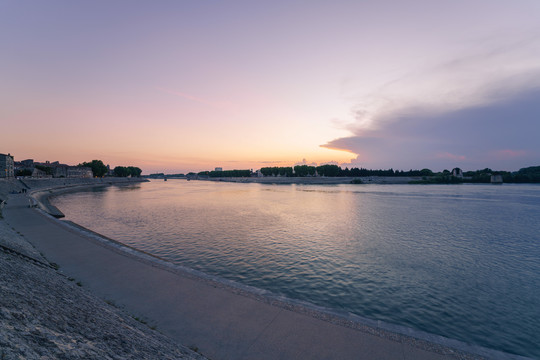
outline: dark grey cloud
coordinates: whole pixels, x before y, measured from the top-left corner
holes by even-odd
[[[350,151],[358,155],[358,159],[352,165],[371,167],[390,167],[402,169],[430,167],[435,170],[457,166],[467,169],[476,169],[486,167],[498,169],[516,170],[521,167],[540,164],[540,87],[534,87],[503,97],[504,89],[494,89],[496,102],[462,109],[435,113],[427,109],[415,108],[405,109],[389,114],[382,122],[382,126],[373,130],[358,129],[353,136],[336,139],[322,146],[324,147]]]

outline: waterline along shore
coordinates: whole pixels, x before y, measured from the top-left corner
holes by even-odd
[[[305,177],[268,176],[264,177],[221,177],[199,178],[196,180],[205,181],[230,182],[241,183],[281,184],[317,185],[331,185],[356,183],[367,184],[407,184],[414,181],[421,181],[423,177],[398,177],[378,176],[356,177],[321,177],[323,176]]]
[[[176,344],[184,344],[213,359],[281,359],[304,358],[367,359],[424,359],[521,358],[433,335],[416,333],[410,330],[335,313],[272,295],[260,290],[239,286],[191,271],[110,241],[103,237],[83,230],[29,207],[30,202],[26,194],[12,194],[7,199],[0,222],[2,230],[2,265],[10,275],[1,279],[3,292],[20,296],[2,297],[2,330],[0,341],[6,358],[50,356],[57,357],[63,353],[66,357],[112,355],[136,358],[195,358],[200,355]],[[111,185],[104,180],[84,184],[42,183],[42,187],[25,184],[29,191],[41,190],[40,201],[59,190],[64,191],[80,186]],[[96,316],[113,313],[106,319],[109,332],[104,335],[83,321],[98,322]],[[0,183],[0,192],[17,192],[18,183]],[[121,329],[132,328],[138,339],[129,333],[115,333],[114,323]],[[80,290],[91,300],[68,296]],[[14,309],[26,305],[29,310],[22,315]],[[54,297],[47,293],[47,287],[55,289]],[[132,319],[145,321],[157,331]],[[135,345],[153,344],[147,350]],[[43,210],[56,211],[40,203]],[[4,343],[15,344],[4,348]],[[82,289],[75,285],[80,282]]]

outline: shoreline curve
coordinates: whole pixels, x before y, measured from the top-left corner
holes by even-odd
[[[452,354],[461,359],[468,359],[482,357],[493,359],[526,359],[526,357],[506,353],[476,345],[468,344],[459,340],[452,339],[399,325],[371,319],[333,309],[320,306],[304,301],[290,298],[265,290],[208,274],[180,265],[175,264],[167,260],[112,239],[68,220],[55,220],[63,226],[81,233],[113,251],[121,252],[142,261],[167,271],[187,276],[215,287],[274,306],[297,313],[302,314],[337,325],[357,330],[386,339],[406,344],[422,349],[445,355]],[[88,185],[67,189],[50,189],[46,192],[40,194],[39,201],[45,201],[49,204],[44,207],[57,209],[49,202],[49,198],[58,195],[87,189],[94,185]],[[101,184],[105,186],[110,184]]]

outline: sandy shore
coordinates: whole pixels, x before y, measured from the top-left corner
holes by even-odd
[[[297,358],[322,359],[492,359],[520,358],[456,341],[345,314],[282,298],[259,289],[246,287],[192,271],[118,244],[96,234],[55,219],[27,206],[28,199],[23,195],[13,195],[5,209],[6,222],[18,231],[49,260],[60,265],[60,275],[52,269],[45,270],[64,278],[67,293],[80,288],[65,278],[73,278],[84,285],[82,289],[103,307],[103,299],[144,320],[170,338],[155,338],[155,347],[163,342],[163,353],[178,351],[189,358],[198,354],[184,352],[186,348],[176,345],[178,350],[168,348],[169,344],[184,344],[197,347],[203,354],[213,359],[293,359]],[[67,321],[73,316],[68,304],[50,299],[44,302],[54,310],[40,309],[41,299],[28,307],[37,308],[26,318],[31,324],[42,313],[57,313]],[[56,281],[48,275],[40,278],[38,270],[33,276],[17,278],[18,270],[9,281],[24,294],[40,287],[32,284],[41,280],[44,288]],[[56,347],[76,351],[87,348],[71,339],[80,335],[84,323],[77,321],[71,326],[52,331],[64,335],[73,345]],[[17,328],[17,316],[0,320],[7,323],[12,335],[0,336],[0,342],[8,336],[24,339],[26,322]],[[106,343],[106,338],[92,338],[113,353],[128,350]],[[76,309],[88,309],[91,314],[112,312],[116,307],[92,310],[94,305],[81,305]],[[111,320],[121,329],[126,327],[126,320]],[[30,296],[39,299],[47,294],[45,290]],[[25,347],[42,349],[40,343],[33,342]],[[48,321],[53,324],[64,321],[52,316]],[[14,309],[19,298],[9,299]],[[168,358],[148,355],[140,358]],[[136,358],[140,356],[124,355],[120,357]],[[74,299],[73,307],[81,301]],[[153,335],[143,332],[142,337]],[[91,322],[92,316],[85,316]],[[2,263],[8,259],[0,258]]]

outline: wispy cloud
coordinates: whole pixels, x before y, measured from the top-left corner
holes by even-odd
[[[504,99],[513,94],[528,89],[534,88],[540,85],[540,35],[537,31],[531,35],[502,40],[498,39],[488,39],[476,44],[462,53],[446,60],[425,64],[416,69],[412,68],[393,79],[389,79],[372,91],[361,95],[351,109],[353,121],[344,126],[354,134],[367,129],[378,129],[403,117],[420,112],[436,114],[477,106],[481,106]]]
[[[350,151],[358,155],[358,160],[362,159],[383,166],[401,164],[405,166],[427,166],[428,159],[450,162],[468,162],[473,163],[488,152],[506,145],[510,149],[523,142],[529,147],[538,147],[535,141],[523,140],[531,138],[528,134],[536,132],[540,126],[537,121],[540,107],[534,99],[540,92],[540,36],[537,32],[524,40],[495,41],[490,40],[479,44],[470,51],[438,64],[417,69],[387,82],[371,93],[364,96],[350,109],[353,121],[343,127],[352,132],[351,136],[332,140],[322,147]],[[527,149],[520,151],[503,150],[497,153],[499,158],[516,159],[525,156]]]

